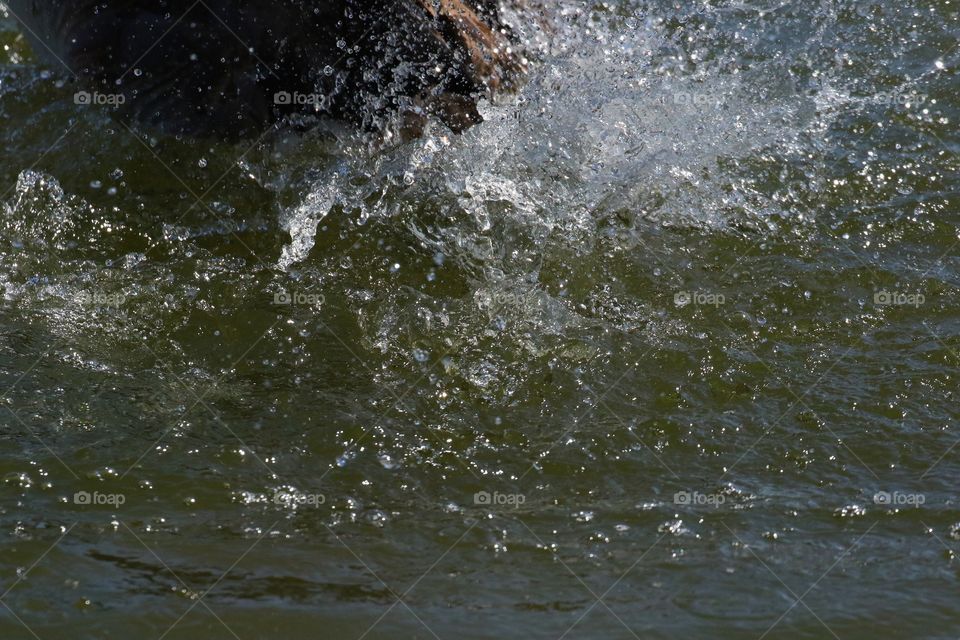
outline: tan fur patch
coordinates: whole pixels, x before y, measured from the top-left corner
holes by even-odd
[[[485,86],[491,94],[502,88],[509,90],[518,77],[526,71],[524,64],[506,36],[490,26],[463,0],[417,0],[432,16],[442,18],[451,25],[470,57],[475,82],[480,86]]]

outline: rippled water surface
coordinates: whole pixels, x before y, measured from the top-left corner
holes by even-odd
[[[960,522],[957,367],[960,363],[960,175],[960,3],[945,1],[712,2],[553,4],[550,34],[529,30],[536,70],[518,97],[482,107],[487,121],[459,137],[434,124],[420,141],[375,148],[336,128],[275,134],[230,146],[135,134],[97,108],[74,105],[72,81],[34,59],[10,15],[2,22],[0,204],[0,629],[3,638],[770,638],[956,638],[960,630]]]

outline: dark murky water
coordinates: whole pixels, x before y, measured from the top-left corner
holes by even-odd
[[[34,61],[10,18],[3,22],[0,109],[4,150],[0,171],[0,458],[0,629],[4,638],[698,638],[955,638],[960,631],[960,518],[957,408],[960,161],[960,6],[954,1],[561,4],[555,34],[532,81],[515,101],[484,108],[487,122],[458,138],[435,126],[421,141],[372,153],[359,142],[316,131],[226,146],[136,136],[95,107],[74,105],[72,83]]]

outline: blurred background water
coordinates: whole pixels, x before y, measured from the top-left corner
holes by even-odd
[[[960,631],[960,522],[957,408],[960,160],[960,6],[954,1],[711,2],[559,3],[551,8],[552,34],[524,31],[538,64],[518,97],[483,107],[486,122],[458,137],[433,124],[421,140],[378,150],[333,127],[226,145],[133,133],[97,107],[73,103],[74,83],[34,58],[9,15],[2,21],[0,81],[0,440],[0,634],[5,638],[617,638],[955,638]]]

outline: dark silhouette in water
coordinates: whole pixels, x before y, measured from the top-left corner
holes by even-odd
[[[457,132],[479,121],[476,100],[511,88],[523,70],[523,62],[500,19],[496,0],[152,0],[10,0],[6,2],[40,55],[67,67],[93,95],[105,98],[107,104],[119,103],[121,116],[167,132],[195,136],[213,135],[236,138],[255,134],[288,117],[304,114],[343,120],[365,128],[381,129],[388,118],[399,114],[407,125],[419,130],[428,114],[436,116]]]

